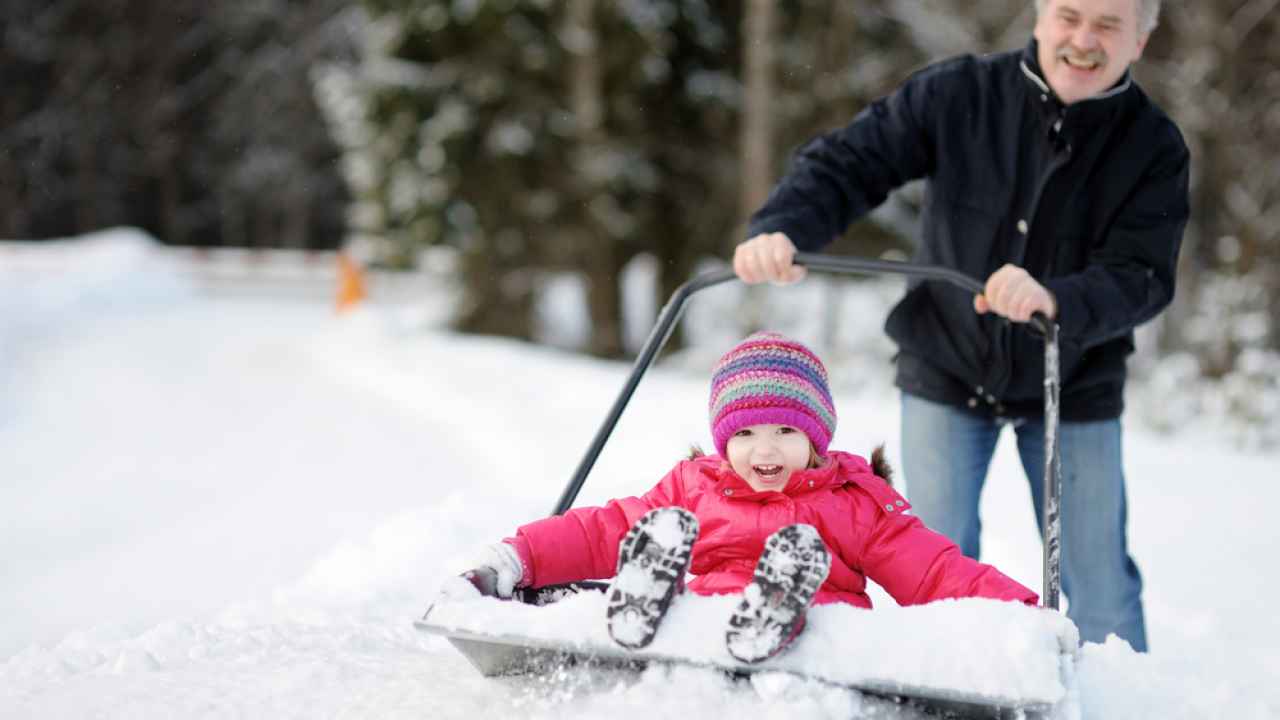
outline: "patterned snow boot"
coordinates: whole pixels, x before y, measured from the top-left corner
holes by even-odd
[[[752,582],[744,589],[743,599],[731,616],[726,634],[727,649],[732,656],[746,663],[759,662],[775,655],[788,646],[804,627],[806,613],[820,587],[830,571],[830,554],[815,528],[804,523],[782,527],[767,539],[764,550],[758,561]]]
[[[651,643],[675,593],[683,590],[684,577],[699,530],[698,519],[691,513],[676,506],[649,511],[635,523],[621,541],[619,548],[618,571],[608,590],[607,615],[610,636],[621,646],[632,649],[642,648]]]

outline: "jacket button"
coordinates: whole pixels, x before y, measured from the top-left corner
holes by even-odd
[[[811,488],[815,486],[815,482],[812,479],[808,481],[809,488],[810,487]]]
[[[1028,225],[1025,219],[1019,219],[1017,223],[1017,229],[1020,234],[1026,235],[1028,231]]]
[[[896,503],[897,506],[901,507],[905,505],[905,502],[902,500],[897,500]]]
[[[724,495],[729,496],[733,495],[733,489],[731,488],[726,488],[724,491]]]
[[[1048,98],[1048,94],[1041,94],[1040,98],[1043,102],[1047,102]]]
[[[978,398],[970,397],[967,402],[968,407],[972,409],[977,407],[978,403]]]
[[[886,511],[893,511],[894,507],[892,503],[886,503],[885,506]]]

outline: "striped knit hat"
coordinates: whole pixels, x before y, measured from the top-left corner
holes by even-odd
[[[838,420],[829,389],[826,369],[817,356],[803,344],[776,333],[762,332],[751,335],[722,357],[713,370],[709,408],[712,433],[717,451],[725,458],[728,439],[741,429],[756,424],[778,424],[792,426],[804,432],[812,442],[818,454],[824,457]]]

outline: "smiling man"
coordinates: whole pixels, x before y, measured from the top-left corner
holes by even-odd
[[[1150,29],[1144,29],[1144,23],[1154,23],[1158,3],[1129,0],[1111,0],[1098,2],[1037,0],[1037,18],[1034,35],[1038,43],[1037,57],[1044,78],[1062,103],[1069,105],[1101,94],[1114,86],[1140,56],[1148,38]],[[1143,17],[1144,5],[1153,12],[1148,19]]]
[[[1127,356],[1133,351],[1133,329],[1160,313],[1172,300],[1178,252],[1188,216],[1189,153],[1176,126],[1133,81],[1129,66],[1140,58],[1159,15],[1160,0],[1037,0],[1033,39],[1020,51],[953,58],[919,70],[887,97],[874,102],[847,125],[806,144],[749,225],[747,239],[735,249],[734,269],[745,282],[792,282],[805,274],[791,262],[797,249],[817,251],[910,179],[925,178],[927,190],[915,260],[952,267],[985,281],[984,293],[973,297],[940,282],[912,282],[885,324],[898,349],[896,382],[902,391],[902,463],[907,489],[918,515],[976,559],[980,549],[979,498],[997,441],[1005,427],[1013,430],[1039,521],[1044,461],[1043,358],[1040,341],[1020,324],[1039,311],[1059,323],[1061,340],[1062,578],[1069,611],[1086,641],[1100,642],[1113,632],[1140,651],[1147,648],[1140,573],[1128,550],[1121,425]]]

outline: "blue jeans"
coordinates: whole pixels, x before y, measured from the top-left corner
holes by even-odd
[[[1147,650],[1144,614],[1141,601],[1142,579],[1127,549],[1127,511],[1121,449],[1121,425],[1118,419],[1092,422],[1059,423],[1062,475],[1061,499],[1062,589],[1068,600],[1068,615],[1080,630],[1082,641],[1101,642],[1113,632],[1141,653]],[[967,557],[978,558],[980,549],[979,498],[1000,433],[1005,425],[1013,425],[1021,461],[1030,484],[1037,522],[1043,532],[1044,419],[998,420],[902,393],[902,467],[914,513],[930,528],[951,538]]]

